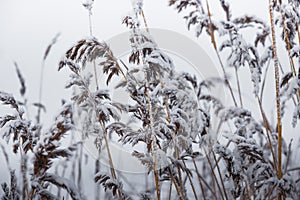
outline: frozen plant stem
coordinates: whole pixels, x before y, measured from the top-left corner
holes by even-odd
[[[183,200],[180,193],[178,186],[176,183],[176,181],[171,170],[169,169],[171,168],[168,168],[170,176],[171,176],[171,181],[172,179],[170,187],[172,186],[172,182],[174,182],[174,184],[178,197],[179,195],[180,200]],[[169,195],[169,199],[171,199],[171,192]]]
[[[42,64],[40,75],[39,91],[38,109],[37,118],[37,124],[41,123],[40,122],[41,106],[42,95],[43,83],[43,79],[45,64],[45,59],[43,59]]]
[[[192,188],[193,193],[195,198],[195,200],[198,200],[197,194],[194,186],[193,181],[189,173],[187,173],[187,176],[189,180],[190,184]],[[187,166],[184,160],[182,160],[183,163],[185,168],[187,169]]]
[[[90,8],[88,11],[90,12],[88,12],[89,14],[89,26],[90,36],[94,35],[93,34],[92,29],[92,21],[91,17],[92,13]]]
[[[93,30],[92,25],[92,19],[91,15],[92,17],[92,13],[91,9],[92,9],[93,8],[88,9],[89,23],[89,28],[90,36],[93,37],[93,33],[92,28]],[[93,60],[93,66],[95,79],[96,87],[97,91],[99,88],[98,79],[96,65],[95,60]]]
[[[269,59],[265,70],[264,77],[262,83],[260,95],[260,98],[259,96],[261,103],[263,101],[263,97],[265,85],[267,76],[267,73],[270,65],[270,61]]]
[[[275,79],[276,100],[277,116],[277,121],[278,141],[278,169],[277,174],[279,181],[282,177],[282,171],[281,167],[282,163],[282,130],[281,119],[280,106],[279,81],[279,77],[278,60],[276,48],[276,38],[274,24],[273,5],[273,1],[271,0],[269,0],[269,9],[270,19],[272,38],[272,52],[274,61]],[[278,199],[282,199],[282,195],[280,193]]]
[[[169,107],[167,99],[167,94],[166,96],[164,84],[162,80],[160,72],[158,72],[158,77],[161,87],[163,94],[163,99],[165,107],[167,117],[166,115],[166,119],[169,124],[171,120],[170,114]],[[180,193],[182,194],[178,196],[182,199],[184,199],[185,193],[184,195],[183,184],[182,179],[181,170],[179,166],[177,166],[179,183],[180,187]],[[180,158],[179,157],[179,153],[177,148],[176,147],[176,135],[173,131],[173,135],[172,140],[174,146],[176,159]],[[149,34],[149,31],[146,18],[144,13],[143,9],[141,9],[141,13],[146,30]],[[177,186],[175,181],[174,184],[176,186]],[[193,185],[192,186],[192,188],[194,188]],[[190,183],[192,184],[192,182]]]
[[[103,136],[105,141],[105,145],[107,150],[107,155],[108,153],[110,167],[111,173],[113,177],[114,180],[117,180],[117,178],[115,170],[113,163],[111,154],[108,142],[106,131],[103,123],[101,122],[100,121],[103,132]],[[118,187],[118,191],[119,199],[122,200],[124,199],[122,195],[122,193],[120,189]]]
[[[172,183],[174,182],[170,181],[169,190],[169,192],[168,199],[171,200],[172,194]]]
[[[95,78],[96,90],[99,90],[99,86],[97,72],[95,60],[93,60],[93,64],[94,74]],[[93,37],[92,24],[92,13],[91,9],[88,9],[89,22],[89,26],[90,36]],[[100,172],[100,160],[99,162],[100,156],[100,150],[98,153],[98,156],[95,162],[95,175],[99,170]],[[96,192],[95,190],[95,200],[97,200],[99,198],[100,194],[100,189],[98,185],[98,183],[95,188]],[[82,150],[82,144],[81,146],[81,152]],[[82,164],[80,163],[79,163],[80,165]]]
[[[212,23],[210,10],[209,5],[207,0],[206,0],[208,16],[209,18],[209,31],[211,39],[211,41],[213,45],[214,49],[216,53],[222,69],[224,76],[225,82],[228,87],[234,103],[235,107],[237,107],[237,103],[233,93],[233,90],[228,79],[226,75],[225,68],[223,64],[218,50],[217,47],[214,35],[213,25]]]
[[[81,191],[82,189],[82,165],[83,149],[83,144],[80,144],[79,154],[78,163],[78,173],[77,186],[79,190],[79,191],[83,192]],[[83,142],[83,135],[81,139]]]
[[[161,87],[163,95],[163,99],[165,107],[167,117],[166,115],[166,119],[169,124],[171,120],[170,114],[169,107],[169,105],[167,100],[167,96],[165,90],[164,84],[162,80],[160,72],[158,72],[158,77]],[[178,173],[178,177],[180,186],[180,190],[182,198],[184,198],[185,195],[183,189],[183,184],[182,179],[181,170],[179,166],[177,166]],[[172,133],[173,133],[172,141],[174,146],[176,159],[180,158],[179,157],[179,153],[177,148],[176,147],[176,135],[173,131]],[[142,9],[141,12],[146,30],[149,34],[149,31],[145,15]],[[173,183],[176,184],[176,182]]]
[[[117,181],[117,177],[113,163],[113,162],[110,149],[108,142],[107,135],[104,122],[99,119],[99,122],[101,126],[103,134],[103,136],[105,143],[106,148],[108,156],[110,168],[111,174],[114,180]],[[118,194],[120,200],[122,200],[124,199],[122,193],[122,192],[119,187],[117,190]],[[92,98],[93,97],[91,92],[89,88],[88,87],[84,88],[87,90],[88,94],[88,96]],[[97,110],[96,107],[96,103],[94,100],[94,109]],[[99,116],[99,114],[97,111],[97,116]]]
[[[22,148],[20,147],[23,145],[20,145],[19,152],[20,150],[21,164],[21,169],[23,185],[23,194],[22,192],[23,199],[29,198],[28,197],[28,191],[27,174],[27,160],[26,156],[28,155],[23,155],[24,153]]]
[[[242,99],[241,90],[240,81],[238,73],[238,66],[235,65],[234,68],[235,69],[236,83],[237,85],[239,98],[240,102],[240,105],[243,109],[243,103]],[[231,44],[231,46],[234,46],[232,40],[233,42],[232,31],[233,30],[229,30],[229,36]],[[231,17],[229,13],[225,12],[226,14],[226,19],[228,23],[230,23],[230,19]],[[209,11],[209,8],[208,9]]]
[[[36,116],[37,124],[41,123],[40,122],[41,108],[44,108],[42,104],[41,105],[42,98],[43,82],[44,71],[45,65],[46,60],[53,45],[56,43],[57,39],[60,35],[60,33],[58,33],[52,40],[50,44],[48,45],[44,54],[42,63],[41,67],[40,76],[39,93],[38,105],[37,118]]]
[[[159,79],[163,94],[163,99],[165,106],[167,116],[166,119],[169,124],[171,120],[170,115],[169,107],[166,94],[165,91],[165,89],[163,81],[162,81],[160,73],[158,73]],[[178,177],[180,186],[180,191],[183,198],[185,195],[183,190],[183,186],[182,179],[181,170],[179,166],[177,166],[178,173]],[[176,135],[174,131],[172,133],[173,135],[172,140],[174,147],[176,159],[179,159],[179,155],[178,148],[176,148]],[[193,189],[193,185],[191,185],[192,187]],[[190,182],[191,184],[193,183],[191,182]],[[174,184],[176,184],[175,182]]]
[[[160,200],[161,198],[161,194],[160,187],[158,170],[156,154],[157,150],[156,139],[154,132],[153,133],[154,128],[153,124],[154,124],[152,113],[151,99],[150,98],[148,89],[149,87],[149,82],[150,81],[146,80],[146,87],[145,92],[147,104],[147,107],[150,119],[150,123],[151,141],[150,148],[151,148],[153,156],[153,166],[155,182],[156,190],[157,200]],[[149,28],[148,30],[146,19],[143,10],[141,12],[147,32],[149,32]],[[141,57],[142,61],[143,64],[146,65],[146,63],[143,57]],[[147,71],[145,71],[145,77],[147,77]],[[142,52],[140,52],[140,55],[142,55]],[[149,68],[148,65],[147,68]]]
[[[288,34],[286,25],[285,21],[285,17],[281,7],[282,2],[283,1],[279,0],[279,10],[281,15],[282,21],[283,30],[284,34],[284,38],[287,46],[287,50],[289,59],[290,65],[293,75],[294,76],[296,76],[296,72],[293,59],[290,55],[291,55],[290,53],[291,47]]]
[[[95,162],[95,174],[99,172],[100,170],[100,152],[98,152],[98,154],[97,158]],[[96,184],[95,191],[95,200],[98,200],[101,194],[100,191],[101,191],[100,188],[99,184]]]
[[[156,152],[157,151],[156,138],[153,131],[153,120],[151,104],[151,100],[149,96],[149,92],[148,90],[149,84],[147,80],[146,93],[146,98],[148,106],[148,111],[150,118],[150,122],[151,140],[151,148],[153,156],[153,160],[154,168],[153,166],[155,180],[156,190],[157,195],[157,199],[160,200],[160,196],[161,196],[160,192],[160,188],[159,179],[157,163]],[[147,73],[146,71],[145,73]]]
[[[113,163],[113,162],[110,149],[108,142],[107,135],[104,123],[100,120],[99,119],[99,124],[100,122],[102,130],[103,134],[103,137],[105,141],[105,144],[109,160],[109,162],[111,174],[114,180],[117,181],[117,177]],[[124,199],[122,193],[122,191],[118,188],[117,192],[118,192],[119,199],[122,200]],[[87,87],[86,89],[88,90],[89,94],[90,96],[91,94],[91,93]],[[99,116],[99,113],[96,114]]]
[[[272,131],[270,127],[269,123],[267,119],[264,111],[263,108],[261,101],[261,100],[258,96],[257,98],[258,102],[260,111],[262,116],[264,125],[266,130],[267,142],[268,140],[269,148],[270,148],[273,160],[273,165],[272,163],[273,168],[277,171],[278,170],[277,167],[275,152],[274,152],[272,143],[271,139],[270,134]]]
[[[289,61],[293,76],[296,76],[297,74],[295,68],[294,62],[292,57],[291,54],[291,46],[289,36],[287,31],[287,27],[286,25],[284,13],[283,13],[281,5],[282,4],[282,0],[279,0],[279,10],[281,15],[282,21],[283,30],[284,34],[284,38],[286,43],[286,46],[288,54]],[[299,101],[300,94],[300,90],[298,90],[298,93],[297,98],[299,104],[300,99]],[[297,27],[297,31],[299,31],[298,29]]]
[[[211,162],[210,157],[206,150],[204,150],[205,152],[206,157],[210,167],[211,171],[212,174],[216,184],[220,193],[222,200],[224,200],[224,197],[222,193],[222,191],[219,183],[214,171],[214,169]],[[226,200],[228,200],[226,195],[225,198],[226,196]]]
[[[241,107],[243,108],[243,103],[241,93],[240,80],[239,79],[238,70],[236,66],[235,67],[235,73],[236,79],[238,90],[239,98]]]
[[[145,27],[147,32],[149,32],[149,31],[146,19],[144,13],[143,9],[142,8],[141,12],[143,19]]]
[[[298,25],[297,24],[297,28],[298,40],[300,46],[300,30]]]
[[[197,175],[200,187],[203,197],[204,200],[206,200],[206,198],[202,182],[203,180],[203,179],[200,174],[198,168],[196,164],[195,158],[192,158],[192,161]],[[207,188],[211,191],[212,194],[216,194],[215,193],[205,181],[204,184],[206,184]],[[216,195],[215,198],[216,199],[217,199]]]
[[[214,160],[216,164],[217,170],[219,175],[223,190],[224,190],[225,199],[228,200],[228,198],[226,190],[222,176],[220,168],[216,157],[214,151],[212,151],[212,153]]]

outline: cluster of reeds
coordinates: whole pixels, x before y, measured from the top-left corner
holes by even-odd
[[[1,136],[11,145],[14,153],[20,156],[20,169],[12,169],[9,165],[8,149],[1,148],[9,168],[11,177],[10,183],[3,182],[2,187],[4,193],[1,199],[86,199],[92,196],[96,199],[198,199],[298,199],[300,195],[300,169],[297,160],[298,146],[285,141],[285,134],[297,135],[297,122],[300,117],[300,30],[300,2],[296,0],[282,1],[269,1],[270,24],[249,14],[239,17],[232,16],[229,3],[224,0],[219,1],[225,15],[225,19],[214,19],[213,11],[208,1],[196,0],[170,0],[169,5],[184,15],[189,30],[195,28],[197,37],[203,36],[203,29],[211,40],[223,76],[203,80],[187,72],[177,72],[175,64],[169,56],[159,48],[151,34],[143,9],[143,1],[134,2],[133,14],[125,17],[123,22],[130,31],[131,52],[126,63],[115,56],[109,45],[93,36],[91,18],[94,1],[88,1],[83,5],[89,11],[90,37],[80,40],[67,51],[59,63],[58,70],[70,69],[70,79],[65,86],[74,90],[69,103],[63,102],[62,109],[52,126],[45,131],[40,124],[41,111],[44,107],[41,101],[41,89],[39,103],[32,104],[38,107],[35,121],[26,117],[27,105],[25,81],[16,63],[17,74],[21,84],[20,93],[24,101],[18,101],[11,95],[0,91],[0,101],[14,110],[13,114],[9,114],[0,118]],[[119,145],[132,145],[132,156],[139,160],[146,169],[146,176],[141,176],[146,184],[145,188],[136,188],[128,181],[130,175],[126,176],[115,167],[110,142],[117,139]],[[95,161],[94,174],[95,194],[91,195],[84,194],[84,189],[82,175],[86,166],[83,162],[84,149],[82,144],[89,135],[96,135],[95,144],[99,153]],[[113,91],[101,87],[99,76],[101,69],[106,79],[106,85],[112,84],[112,79],[120,81],[114,89],[126,91],[129,100],[125,102],[116,102],[112,97]],[[281,39],[285,46],[290,67],[286,67],[278,58],[277,48],[280,38],[276,33],[281,30]],[[210,91],[217,85],[222,85],[232,100],[226,103]],[[252,86],[242,84],[240,76],[242,66],[248,68]],[[276,117],[266,112],[264,101],[274,102]],[[255,108],[249,106],[245,101],[245,92],[255,100]],[[244,30],[256,33],[254,39],[245,38],[243,34]],[[289,124],[283,123],[284,113],[293,113]],[[102,165],[100,160],[103,156],[108,158],[108,167]],[[52,46],[56,41],[56,37],[47,49],[44,58],[44,62]],[[268,88],[267,79],[272,79],[275,88]],[[274,96],[264,96],[265,92],[274,89]],[[296,127],[294,133],[284,132],[291,126]],[[71,145],[61,144],[67,139],[71,139]],[[75,131],[82,136],[78,139],[73,138]],[[273,73],[269,66],[274,66],[274,78],[269,75]],[[259,112],[259,118],[252,113],[255,109]],[[136,146],[144,147],[144,151],[135,149]],[[218,120],[217,128],[213,126],[214,120]],[[213,137],[220,134],[220,142]],[[19,171],[22,176],[16,176],[15,170]],[[62,168],[58,161],[63,159]],[[228,74],[235,74],[233,79]],[[245,91],[252,87],[252,92]]]

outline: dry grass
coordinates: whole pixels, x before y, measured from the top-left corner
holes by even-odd
[[[269,0],[270,25],[254,16],[245,15],[240,17],[232,16],[229,4],[223,0],[219,0],[225,19],[215,19],[213,13],[215,9],[210,6],[208,1],[181,0],[170,0],[169,5],[184,15],[189,29],[195,28],[198,37],[206,32],[216,54],[223,76],[213,79],[201,80],[188,72],[178,73],[175,64],[159,47],[152,37],[141,2],[134,4],[133,14],[124,18],[123,22],[130,31],[131,51],[127,62],[120,61],[105,42],[100,42],[92,34],[92,18],[93,1],[89,1],[83,5],[89,11],[89,38],[79,40],[75,45],[68,49],[59,63],[58,70],[69,69],[70,75],[66,88],[72,88],[74,92],[68,103],[64,102],[61,109],[50,128],[46,129],[41,126],[41,110],[46,108],[42,103],[42,79],[45,62],[58,36],[56,36],[46,49],[43,59],[39,96],[35,119],[30,119],[27,114],[26,82],[19,67],[15,62],[16,71],[20,84],[21,101],[4,92],[0,92],[0,101],[6,106],[10,106],[13,112],[0,118],[1,137],[12,147],[7,149],[0,143],[5,161],[9,167],[10,179],[2,184],[3,194],[1,199],[88,199],[84,193],[85,177],[89,157],[83,149],[84,140],[92,134],[96,135],[95,143],[98,153],[94,169],[94,179],[87,183],[95,187],[94,199],[200,199],[297,199],[300,195],[300,178],[299,163],[296,158],[299,147],[286,142],[282,130],[295,126],[300,117],[299,97],[300,81],[299,23],[300,18],[298,1],[281,2]],[[116,169],[111,143],[117,139],[119,145],[129,145],[133,147],[131,156],[139,160],[147,170],[146,178],[139,183],[147,182],[143,188],[131,184],[131,177]],[[113,92],[100,87],[98,76],[100,69],[106,77],[105,84],[112,85],[112,79],[119,80],[118,89],[125,91],[130,99],[129,103],[115,102],[112,98]],[[276,118],[268,113],[262,98],[269,86],[265,84],[270,72],[267,68],[270,63],[274,63],[274,97],[265,96],[264,101],[275,100]],[[286,73],[280,73],[280,62],[276,50],[280,41],[285,45],[290,65],[288,69],[281,67]],[[225,86],[232,101],[228,104],[212,94],[211,89],[217,85]],[[249,67],[249,79],[253,84],[253,92],[245,91],[250,85],[242,85],[240,67]],[[20,166],[12,168],[8,154],[11,149],[20,161]],[[257,100],[257,108],[253,108],[248,105],[244,93]],[[293,113],[292,124],[282,123],[285,113]],[[254,40],[244,38],[243,31],[252,31],[256,34]],[[99,160],[107,155],[109,167],[105,167]],[[219,141],[213,141],[212,136],[215,132],[223,138]],[[220,121],[217,127],[212,126],[216,117]],[[259,117],[253,115],[252,109],[258,109]],[[78,140],[74,138],[75,132],[82,134]],[[135,150],[138,145],[145,146],[144,150]],[[93,74],[87,73],[89,67],[93,67]],[[235,74],[235,80],[231,79],[227,74]],[[284,37],[280,38],[277,30],[281,30]],[[93,87],[91,79],[95,79],[96,87]],[[61,145],[70,139],[70,145]],[[74,123],[80,118],[80,123]]]

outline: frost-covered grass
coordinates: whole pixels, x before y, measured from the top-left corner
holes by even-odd
[[[0,92],[0,101],[11,108],[12,112],[0,118],[0,123],[2,138],[0,142],[3,161],[8,167],[11,179],[2,181],[3,199],[165,199],[300,199],[300,169],[298,135],[299,127],[297,123],[300,117],[300,17],[298,0],[283,1],[269,1],[269,19],[260,19],[252,15],[232,16],[229,3],[223,0],[219,0],[225,19],[214,18],[214,8],[210,7],[209,1],[195,0],[170,0],[169,5],[183,15],[189,29],[195,31],[197,37],[205,37],[211,41],[220,69],[223,73],[221,77],[212,77],[203,80],[187,72],[179,72],[169,55],[162,51],[151,36],[143,10],[143,2],[140,0],[133,3],[133,13],[124,18],[123,23],[130,31],[130,42],[131,52],[126,61],[117,58],[108,45],[94,37],[91,22],[94,1],[86,1],[83,5],[89,12],[90,37],[80,40],[67,50],[59,63],[58,70],[69,70],[70,76],[65,88],[73,90],[73,94],[69,100],[62,102],[62,107],[50,128],[42,128],[41,115],[45,107],[42,103],[42,89],[39,95],[39,102],[32,104],[38,109],[35,118],[30,118],[27,111],[26,83],[20,69],[15,65],[21,88],[19,92],[22,99],[18,101],[14,95]],[[130,146],[130,155],[138,160],[145,169],[145,173],[132,174],[119,170],[116,166],[116,153],[113,142],[124,148]],[[96,157],[92,157],[84,148],[83,143],[90,138],[94,138],[93,144],[96,150]],[[226,102],[211,91],[218,86],[222,86],[230,100]],[[113,97],[114,91],[121,91],[127,95],[128,101],[116,101]],[[281,43],[288,62],[282,61],[278,55],[278,47]],[[18,165],[10,166],[10,150],[19,160]],[[43,59],[44,63],[58,36],[56,36],[47,48]],[[248,68],[247,79],[253,84],[243,85],[245,76],[243,68]],[[286,135],[292,136],[296,140],[286,141]],[[253,34],[253,38],[245,37],[245,32]],[[100,70],[106,80],[99,79]],[[248,106],[248,96],[254,103]],[[43,74],[42,69],[40,89],[42,88]]]

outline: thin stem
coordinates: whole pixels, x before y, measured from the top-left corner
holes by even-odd
[[[163,95],[164,95],[163,99],[167,116],[166,119],[168,123],[171,121],[170,113],[169,108],[168,102],[167,100],[167,96],[165,92],[164,85],[163,81],[162,81],[160,73],[158,73],[159,80],[162,90]],[[183,188],[183,184],[182,179],[181,170],[179,166],[177,166],[179,182],[180,184],[180,191],[183,197],[185,196]],[[178,160],[179,156],[178,148],[176,148],[176,135],[174,131],[171,133],[173,134],[172,141],[174,146],[176,159]]]
[[[166,115],[166,119],[169,123],[171,120],[169,106],[167,96],[165,90],[164,84],[161,78],[161,76],[159,72],[158,74],[159,80],[161,87],[163,95],[163,99],[165,107],[166,113],[167,117]]]
[[[214,151],[212,151],[212,153],[214,160],[216,163],[217,169],[220,179],[224,192],[225,198],[226,199],[228,200],[228,196],[227,195],[226,190],[223,179],[221,173],[219,166],[217,162],[217,161]]]
[[[287,172],[298,171],[300,171],[300,167],[296,167],[296,168],[287,169]]]
[[[241,93],[240,80],[239,79],[238,70],[236,66],[234,67],[235,69],[235,73],[236,79],[238,90],[239,98],[241,107],[243,108],[243,103]]]
[[[268,70],[270,65],[270,59],[267,64],[264,76],[262,83],[260,97],[261,102],[263,99],[263,95],[266,81],[267,75]]]
[[[89,26],[90,36],[93,36],[92,25],[92,17],[91,19],[92,12],[93,11],[89,10]]]
[[[189,180],[190,184],[192,188],[193,193],[196,200],[198,200],[197,193],[196,193],[194,185],[189,173],[187,173],[187,176]],[[184,160],[182,160],[185,168],[187,168],[186,164]]]
[[[144,13],[143,8],[141,11],[141,14],[143,18],[144,24],[146,28],[146,31],[149,32],[149,31],[146,19]]]
[[[206,200],[206,197],[204,191],[203,185],[201,179],[199,179],[200,188],[202,193],[203,199],[204,200]]]
[[[148,111],[150,118],[150,122],[151,140],[151,147],[153,155],[154,171],[155,182],[156,190],[157,200],[160,200],[161,198],[161,194],[160,187],[158,170],[156,154],[157,148],[156,142],[156,138],[153,131],[153,119],[151,101],[148,89],[149,83],[147,80],[146,85],[146,98],[148,106]],[[141,12],[147,32],[149,32],[149,31],[146,20],[143,10],[141,10]],[[143,57],[142,58],[142,60],[144,65],[146,64]],[[147,77],[147,73],[145,70],[145,77]],[[176,189],[177,191],[176,182],[175,183],[174,181]],[[142,53],[140,54],[142,55]]]
[[[273,4],[272,0],[269,0],[269,10],[271,27],[272,37],[272,49],[274,62],[275,78],[276,101],[277,113],[277,121],[278,141],[278,169],[277,174],[279,181],[282,177],[282,151],[282,127],[281,122],[280,103],[279,84],[279,79],[278,60],[276,48],[276,38],[274,25]],[[278,198],[278,199],[282,199],[282,195],[280,194]]]
[[[179,183],[180,187],[180,191],[183,198],[185,195],[183,188],[183,184],[182,179],[181,170],[179,166],[177,166],[178,174]],[[178,150],[176,150],[175,153],[177,158],[175,159],[178,159],[179,153],[178,155]]]
[[[282,2],[283,1],[279,0],[280,6],[279,5],[279,10],[281,15],[282,21],[283,30],[284,34],[285,37],[284,37],[286,44],[288,55],[289,60],[291,69],[293,74],[293,76],[297,76],[294,63],[293,59],[291,55],[291,46],[289,36],[287,30],[286,24],[285,21],[285,17],[281,7]],[[299,103],[300,91],[300,90],[298,90],[298,95],[297,97]]]
[[[20,145],[20,149],[19,152],[20,150],[21,164],[21,170],[23,182],[23,194],[22,192],[23,199],[26,199],[28,196],[28,186],[26,174],[27,168],[27,163],[26,163],[27,161],[26,154],[24,158],[23,152],[22,145]]]
[[[291,150],[292,140],[291,140],[288,147],[288,152],[287,153],[285,166],[284,171],[285,174],[287,172],[287,168],[289,165],[291,157],[291,152],[292,154]]]
[[[37,121],[38,125],[40,123],[41,107],[42,96],[43,84],[44,69],[45,67],[45,61],[43,58],[42,65],[40,73],[40,76],[39,91],[38,109],[37,116]]]
[[[287,46],[288,56],[290,64],[291,69],[293,73],[293,76],[296,76],[296,72],[293,59],[292,58],[290,53],[291,47],[289,39],[289,35],[288,34],[286,25],[285,21],[285,17],[282,10],[281,5],[281,0],[279,0],[279,5],[280,3],[279,10],[281,15],[282,21],[283,30],[285,38],[284,36],[284,38]]]
[[[176,181],[172,172],[170,169],[171,168],[168,168],[170,176],[171,176],[171,179],[174,184],[177,194],[181,200],[184,200],[182,197],[178,187],[176,183]]]
[[[242,97],[241,92],[240,82],[238,72],[238,66],[235,65],[234,68],[235,68],[236,84],[237,82],[238,91],[240,102],[241,107],[243,107]],[[232,35],[232,30],[229,30],[229,34],[231,45],[232,46],[234,46],[232,40],[233,42]],[[230,14],[229,16],[227,12],[226,14],[226,18],[227,22],[231,23],[230,22]]]
[[[272,131],[271,130],[269,123],[267,119],[264,111],[263,108],[261,101],[258,96],[257,98],[260,110],[260,112],[262,116],[264,125],[266,129],[266,133],[267,139],[269,145],[269,149],[270,148],[273,159],[273,167],[277,172],[277,166],[275,152],[274,152],[272,143],[270,135]]]
[[[109,160],[110,170],[114,180],[117,180],[117,176],[115,170],[112,158],[110,148],[108,143],[107,134],[103,123],[101,123],[102,128],[103,132],[103,136],[105,141],[105,144]],[[123,198],[121,190],[118,187],[118,191],[119,199],[123,200],[125,198]]]
[[[82,189],[81,186],[82,178],[81,180],[82,176],[82,161],[83,149],[83,145],[81,142],[79,151],[78,166],[78,173],[77,186],[79,191],[82,192],[81,189]]]
[[[221,59],[219,52],[217,48],[217,45],[215,40],[213,26],[211,18],[211,15],[209,7],[208,1],[206,0],[208,15],[210,23],[209,28],[210,35],[211,37],[211,41],[213,45],[214,49],[216,53],[222,69],[224,76],[225,82],[228,87],[232,98],[235,106],[237,107],[237,103],[233,93],[233,90],[228,79],[226,75],[225,68]]]
[[[94,59],[93,62],[94,76],[95,78],[96,90],[99,90],[98,78],[97,73],[96,64]],[[93,33],[92,22],[92,16],[91,18],[92,13],[91,9],[87,10],[90,12],[88,12],[89,18],[89,26],[90,36],[93,37]]]
[[[224,197],[219,183],[214,171],[211,161],[209,157],[209,154],[207,154],[206,150],[204,150],[206,155],[206,157],[208,161],[209,165],[211,169],[211,173],[212,173],[214,179],[219,191],[222,198],[224,200]]]
[[[149,96],[148,86],[149,84],[147,80],[146,94],[146,98],[148,106],[148,111],[150,118],[150,122],[151,140],[151,147],[153,155],[154,171],[155,183],[156,189],[157,199],[160,200],[161,195],[160,192],[160,188],[159,179],[157,163],[156,154],[157,147],[156,144],[156,138],[153,131],[153,120],[151,104],[151,100]]]
[[[100,170],[100,153],[98,153],[98,156],[95,162],[95,174],[99,172]],[[100,189],[100,185],[98,184],[96,184],[95,189],[95,200],[98,200],[101,194],[100,191],[101,191]]]
[[[97,72],[95,60],[94,59],[93,64],[94,73],[96,88],[96,90],[99,90],[99,86]]]
[[[201,191],[203,195],[204,200],[206,200],[205,195],[204,189],[201,181],[203,181],[203,182],[205,185],[210,191],[215,198],[216,200],[218,199],[216,195],[216,191],[211,188],[210,186],[200,174],[194,158],[192,158],[193,163],[196,171],[196,173],[198,177],[199,182]]]
[[[298,25],[295,26],[297,26],[298,40],[299,45],[300,43],[300,29]]]
[[[168,199],[171,200],[172,194],[172,183],[174,182],[170,181],[169,192]]]
[[[117,177],[113,163],[113,162],[110,149],[108,142],[107,135],[104,123],[103,123],[100,118],[99,120],[103,133],[103,137],[105,141],[105,144],[108,156],[110,168],[111,174],[114,180],[117,180]],[[122,192],[119,187],[117,191],[118,193],[119,199],[122,200],[124,199],[122,193]],[[88,96],[91,98],[93,98],[90,89],[87,87],[84,88],[88,91]],[[94,109],[97,111],[96,107],[96,102],[93,102]],[[97,112],[97,116],[99,116],[99,113]]]

